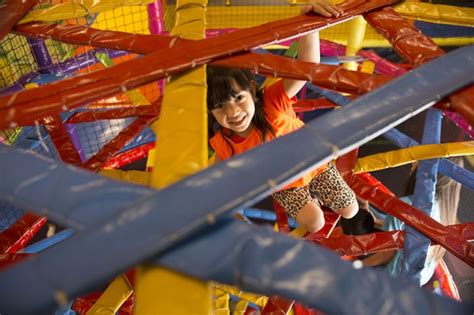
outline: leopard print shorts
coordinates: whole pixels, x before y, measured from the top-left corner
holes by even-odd
[[[321,203],[337,213],[338,210],[347,207],[352,203],[356,201],[356,197],[354,193],[346,183],[333,164],[329,163],[327,168],[321,173],[313,178],[311,182],[307,186],[301,187],[296,187],[287,189],[273,193],[273,196],[287,212],[291,217],[295,218],[303,206],[310,202],[313,202],[319,204]]]

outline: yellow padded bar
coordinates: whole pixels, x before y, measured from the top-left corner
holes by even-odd
[[[169,185],[206,167],[207,163],[207,121],[205,71],[203,66],[179,77],[166,84],[160,117],[156,124],[152,124],[152,128],[158,136],[156,156],[151,177],[151,183],[153,187],[159,188]]]
[[[474,8],[444,5],[439,5],[427,3],[422,3],[404,2],[396,6],[395,5],[395,10],[404,17],[435,23],[465,26],[474,26]]]
[[[414,162],[418,160],[422,160],[455,156],[474,155],[474,141],[465,141],[463,142],[436,144],[430,144],[411,147],[372,155],[358,159],[354,168],[354,173],[370,172],[403,165]]]
[[[232,313],[232,315],[244,315],[247,309],[249,303],[247,302],[249,301],[241,300],[237,302]]]
[[[145,265],[138,268],[136,288],[136,297],[134,309],[134,314],[139,315],[146,315],[150,314],[157,315],[161,314],[166,315],[198,314],[211,314],[211,302],[210,289],[208,284],[196,279],[193,279],[166,269],[150,265]]]
[[[111,169],[107,169],[103,170],[100,170],[99,173],[101,175],[115,180],[132,183],[141,185],[148,186],[150,181],[150,174],[146,172],[140,171],[126,171]]]
[[[76,0],[72,0],[68,2],[55,5],[48,8],[34,10],[28,13],[18,24],[21,24],[36,21],[51,22],[62,20],[78,18],[115,9],[116,8],[124,6],[130,6],[145,5],[154,2],[154,0]]]
[[[346,56],[355,56],[362,47],[366,29],[367,22],[365,20],[362,16],[358,16],[350,21],[349,20],[350,25],[349,30],[350,28],[348,40],[346,48]],[[356,71],[358,68],[357,62],[349,62],[344,64],[344,68],[350,70]]]
[[[151,178],[151,187],[161,188],[171,184],[206,167],[208,150],[207,143],[207,113],[206,98],[207,94],[205,65],[176,77],[171,78],[166,85],[159,121],[151,127],[157,135],[155,158]],[[190,278],[166,269],[146,264],[138,269],[137,277],[135,314],[212,314],[212,292],[209,283]],[[189,39],[197,39],[204,38],[205,24],[205,9],[208,1],[178,0],[177,4],[176,25],[170,34]]]
[[[159,120],[152,127],[153,131],[159,136],[155,145],[161,149],[155,154],[155,160],[150,164],[154,167],[151,178],[151,185],[157,189],[173,183],[208,166],[207,156],[208,152],[207,131],[207,107],[206,103],[207,95],[205,65],[177,77],[169,79],[165,87],[165,91]],[[176,24],[170,35],[196,40],[204,38],[207,0],[182,0],[177,2],[176,9]]]
[[[113,315],[118,311],[120,307],[129,297],[133,293],[133,289],[128,280],[123,274],[119,275],[108,287],[92,307],[87,311],[86,315]]]
[[[238,297],[243,300],[250,302],[257,305],[263,309],[268,301],[268,297],[260,295],[250,293],[242,291],[235,287],[223,284],[219,284],[215,283],[215,297],[221,297],[226,295],[231,294]]]
[[[230,306],[229,302],[230,298],[230,294],[224,291],[215,289],[217,290],[214,290],[214,311],[216,315],[230,315]]]
[[[207,24],[207,28],[211,29],[230,28],[243,28],[258,25],[266,22],[290,17],[298,14],[299,6],[262,6],[258,7],[254,6],[212,6],[208,8]],[[319,31],[321,39],[330,40],[346,46],[351,28],[351,21],[347,21]],[[390,43],[384,37],[379,34],[371,27],[367,27],[363,43],[363,47],[391,47]],[[474,38],[470,37],[463,37],[461,38],[433,38],[436,44],[441,46],[462,45],[468,45],[474,43]]]
[[[302,227],[297,227],[292,231],[288,234],[290,235],[297,238],[301,238],[309,232],[304,228]]]
[[[360,71],[364,73],[373,74],[375,70],[375,63],[369,60],[367,60],[362,63]]]
[[[456,37],[440,38],[436,37],[431,39],[439,46],[464,46],[469,45],[474,43],[474,37]],[[379,38],[364,39],[363,47],[391,47],[390,43],[384,38],[381,37]],[[340,44],[345,44],[346,42],[344,39],[328,37],[323,38],[328,39]]]

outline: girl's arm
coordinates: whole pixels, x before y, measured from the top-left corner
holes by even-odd
[[[387,264],[392,259],[396,252],[395,250],[387,250],[389,251],[384,251],[375,253],[367,258],[362,260],[364,266],[368,267],[372,267]]]
[[[319,31],[314,32],[300,38],[298,46],[298,59],[304,61],[316,63],[320,63]],[[310,0],[307,4],[303,6],[300,13],[305,14],[311,12],[311,11],[319,14],[325,17],[338,16],[344,12],[329,1],[331,0]],[[284,79],[283,84],[286,93],[289,98],[291,98],[297,94],[307,81]]]

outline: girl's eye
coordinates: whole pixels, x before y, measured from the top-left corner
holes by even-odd
[[[244,100],[244,95],[240,94],[236,96],[235,99],[237,102],[240,102]]]
[[[223,109],[224,105],[223,103],[219,103],[221,104],[217,104],[214,106],[214,110],[219,110]]]

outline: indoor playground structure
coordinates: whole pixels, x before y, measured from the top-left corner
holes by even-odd
[[[0,8],[0,314],[220,314],[472,314],[473,301],[462,300],[444,260],[439,263],[429,287],[420,288],[419,279],[431,245],[440,245],[470,268],[474,267],[474,222],[440,223],[431,217],[438,174],[446,175],[467,189],[474,190],[473,156],[474,142],[474,7],[466,1],[429,1],[363,0],[334,1],[345,11],[339,18],[298,14],[303,0],[2,0]],[[308,80],[294,107],[306,127],[215,165],[208,144],[206,66],[210,64],[253,70],[261,87],[282,78]],[[393,216],[406,223],[405,229],[348,236],[341,231],[339,215],[326,211],[324,229],[312,234],[297,226],[275,201],[268,210],[255,206],[277,189],[332,159],[361,202],[367,202],[381,214]],[[400,167],[419,161],[412,206],[404,202],[375,175],[377,171]],[[379,268],[363,267],[358,257],[396,249],[403,253],[400,277],[394,278]],[[321,35],[321,64],[295,60],[298,37],[318,29]],[[362,156],[360,147],[381,136],[399,149]],[[423,117],[418,140],[397,127],[419,113]],[[443,142],[443,122],[449,122],[461,136],[455,141]],[[463,168],[448,158],[461,156],[467,161]]]

